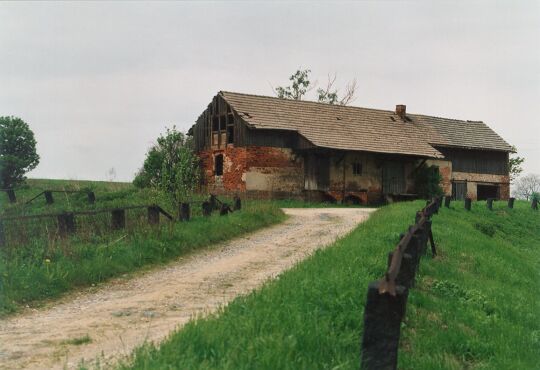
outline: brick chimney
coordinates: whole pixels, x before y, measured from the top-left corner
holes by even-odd
[[[401,105],[396,105],[396,109],[395,112],[400,118],[404,120],[406,116],[406,105],[403,105],[399,104]]]

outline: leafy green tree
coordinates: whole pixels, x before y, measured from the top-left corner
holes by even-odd
[[[312,70],[307,69],[303,70],[299,68],[294,74],[289,77],[291,84],[290,86],[284,86],[277,87],[274,91],[278,98],[296,100],[302,100],[306,93],[310,90],[312,83],[309,76]],[[346,105],[353,101],[356,89],[356,79],[347,84],[345,92],[341,98],[339,99],[338,90],[333,87],[337,76],[335,74],[332,79],[329,74],[326,89],[320,88],[317,89],[317,101],[322,103],[333,104]],[[317,83],[316,81],[313,85],[313,89]]]
[[[509,171],[510,181],[512,184],[519,176],[522,173],[523,169],[521,166],[525,160],[525,158],[517,156],[513,156],[509,157],[508,167]],[[517,153],[517,148],[514,146],[512,146],[514,153]]]
[[[417,169],[414,176],[414,180],[416,192],[419,196],[425,199],[429,199],[435,196],[443,195],[443,191],[440,185],[442,178],[440,174],[438,166],[433,166],[435,165],[428,166],[424,163]]]
[[[26,179],[25,174],[36,167],[39,163],[40,158],[36,151],[36,141],[33,133],[26,122],[19,118],[15,117],[4,116],[0,118],[0,179],[2,188],[10,188],[23,183]]]
[[[296,100],[302,100],[302,98],[306,93],[311,83],[309,79],[309,74],[312,72],[308,69],[303,70],[299,69],[292,75],[288,79],[292,82],[291,86],[281,87],[277,87],[275,90],[276,95],[280,98]]]
[[[186,136],[174,127],[171,129],[167,128],[166,133],[157,139],[157,144],[150,148],[142,168],[136,176],[133,182],[137,187],[152,187],[160,189],[166,192],[176,203],[189,197],[195,190],[200,180],[200,171],[199,160],[192,148],[191,138]]]

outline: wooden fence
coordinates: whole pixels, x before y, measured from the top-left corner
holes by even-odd
[[[155,204],[149,205],[135,205],[95,210],[69,211],[54,213],[47,213],[32,215],[12,216],[0,217],[0,247],[6,246],[6,233],[5,222],[15,222],[20,223],[26,220],[53,219],[56,221],[57,232],[60,237],[64,237],[77,233],[77,217],[83,216],[103,214],[110,214],[110,223],[109,228],[112,230],[120,230],[126,228],[126,211],[146,208],[147,212],[146,220],[149,225],[157,225],[160,221],[160,215],[164,215],[170,222],[176,219],[161,207]],[[208,200],[200,201],[186,202],[179,204],[178,211],[178,221],[188,222],[191,218],[191,214],[192,206],[197,205],[201,206],[203,216],[210,216],[213,210],[219,210],[219,215],[226,215],[231,212],[241,209],[241,200],[237,195],[234,199],[232,208],[227,203],[220,201],[215,195],[210,195]]]
[[[404,318],[409,289],[414,286],[416,273],[419,268],[421,256],[427,253],[429,243],[432,256],[437,255],[436,246],[433,238],[431,217],[436,214],[443,205],[449,209],[451,202],[451,197],[438,197],[427,203],[421,211],[417,212],[414,225],[409,227],[407,233],[401,235],[400,241],[394,250],[389,253],[387,271],[382,279],[370,283],[368,287],[367,298],[364,314],[364,327],[361,348],[361,368],[366,370],[393,369],[397,368],[398,351],[401,323]],[[464,203],[466,210],[470,211],[472,203],[471,198],[466,198]],[[486,203],[487,209],[492,210],[495,199],[488,199]],[[534,198],[531,203],[531,209],[538,210],[538,201]],[[507,204],[508,208],[514,208],[515,198],[510,198]]]

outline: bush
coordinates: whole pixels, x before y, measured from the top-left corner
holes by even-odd
[[[417,170],[415,174],[415,188],[417,193],[420,197],[425,199],[429,199],[433,197],[443,195],[443,191],[440,185],[442,178],[439,172],[439,167],[434,165],[428,166],[424,162]]]

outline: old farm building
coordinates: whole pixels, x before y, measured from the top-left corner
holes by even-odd
[[[512,147],[483,122],[457,120],[407,113],[405,105],[397,105],[395,111],[380,110],[348,106],[341,106],[305,101],[298,101],[228,92],[219,92],[198,119],[190,131],[204,168],[204,181],[209,190],[218,193],[241,192],[252,196],[295,197],[331,197],[337,200],[354,199],[363,203],[380,201],[386,197],[411,196],[415,194],[413,175],[416,168],[423,163],[437,165],[443,178],[442,186],[446,194],[459,199],[469,196],[474,199],[499,198],[504,199],[509,197],[508,155]]]

